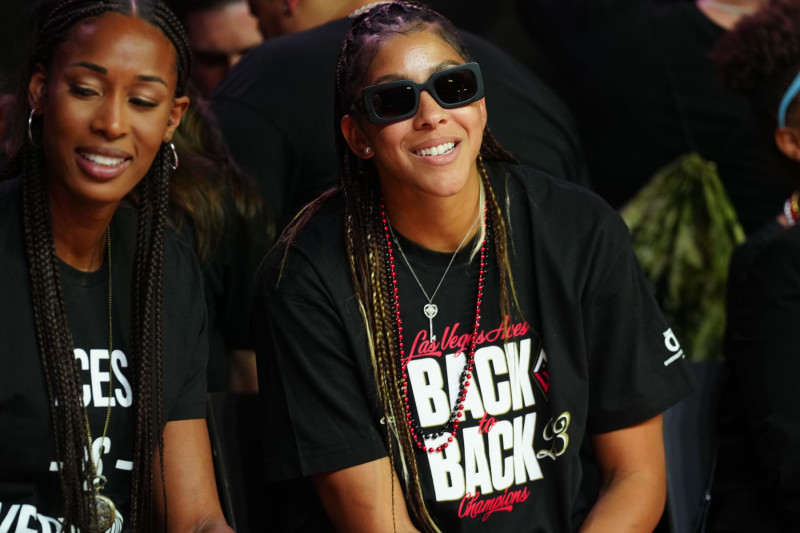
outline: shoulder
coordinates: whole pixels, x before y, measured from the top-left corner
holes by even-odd
[[[187,277],[200,277],[199,263],[194,251],[189,242],[173,228],[168,223],[164,235],[165,282],[168,283],[173,280],[180,284],[186,284],[188,281]],[[125,246],[128,250],[128,256],[133,259],[135,248],[139,213],[137,208],[124,202],[117,209],[114,215],[115,223],[123,236],[122,241],[116,246]]]
[[[284,293],[307,285],[301,281],[345,284],[350,279],[347,275],[347,262],[344,229],[344,197],[342,193],[336,192],[313,204],[316,210],[296,226],[290,226],[267,255],[259,270],[258,277],[258,288],[272,293],[271,287],[277,286],[279,281]]]
[[[518,165],[505,166],[508,175],[503,186],[502,172],[494,172],[493,187],[499,203],[505,207],[505,215],[515,252],[522,258],[523,250],[529,250],[531,260],[562,275],[571,270],[582,279],[594,276],[602,277],[622,261],[630,261],[633,255],[629,229],[619,214],[604,200],[587,188],[530,168]]]
[[[589,229],[599,223],[627,231],[627,227],[618,212],[596,193],[588,188],[524,165],[502,164],[494,173],[493,187],[497,183],[502,192],[502,177],[504,173],[508,176],[506,188],[512,206],[517,204],[539,222],[552,226],[560,226],[566,230]]]
[[[0,182],[0,229],[0,264],[7,264],[12,261],[16,262],[19,258],[24,256],[24,245],[22,223],[22,205],[21,182],[20,178]]]
[[[760,279],[767,283],[777,282],[783,280],[795,280],[800,281],[800,226],[796,225],[775,233],[772,237],[759,243],[757,247],[750,252],[754,254],[752,268],[755,275],[753,281]]]

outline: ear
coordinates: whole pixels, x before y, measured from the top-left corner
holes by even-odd
[[[483,124],[483,129],[485,129],[487,125],[488,117],[488,113],[487,111],[485,98],[481,98],[477,103],[479,108],[479,110]]]
[[[374,155],[374,150],[371,149],[370,143],[359,123],[352,115],[344,115],[340,122],[340,127],[343,135],[351,150],[359,157],[363,159],[371,159]],[[364,150],[370,148],[365,152]]]
[[[800,162],[800,130],[790,126],[786,126],[775,129],[774,138],[777,145],[781,152],[787,157],[795,161]]]
[[[191,102],[188,96],[182,96],[176,98],[173,100],[169,118],[163,140],[166,143],[170,142],[175,130],[179,125],[182,117]]]
[[[41,64],[37,64],[29,81],[28,92],[28,102],[31,109],[41,109],[44,104],[47,81],[46,73],[44,68]]]

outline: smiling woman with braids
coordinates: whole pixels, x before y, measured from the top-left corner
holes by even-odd
[[[61,0],[43,10],[20,102],[27,102],[29,115],[10,166],[18,175],[0,186],[0,276],[3,280],[0,328],[0,520],[5,531],[161,531],[231,531],[224,521],[217,496],[204,413],[207,337],[201,275],[191,249],[166,229],[169,174],[177,162],[170,141],[190,100],[184,95],[191,62],[185,36],[174,15],[157,0]],[[138,210],[122,202],[135,188]]]
[[[635,260],[624,224],[611,208],[587,190],[515,164],[486,128],[487,109],[479,65],[471,62],[448,21],[427,8],[410,3],[385,3],[356,16],[340,53],[336,85],[336,110],[341,186],[311,204],[287,230],[262,267],[254,315],[260,391],[267,430],[265,454],[271,480],[308,477],[334,529],[345,532],[429,531],[476,532],[653,531],[665,501],[665,472],[660,413],[693,387],[679,344],[663,320]],[[592,455],[600,473],[599,494],[590,492],[582,464]]]

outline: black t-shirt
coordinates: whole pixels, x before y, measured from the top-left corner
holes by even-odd
[[[719,455],[712,494],[709,531],[779,533],[800,520],[800,404],[796,378],[800,370],[800,347],[797,341],[797,313],[800,308],[800,226],[786,228],[772,221],[735,250],[730,267],[727,298],[728,319],[724,346],[728,376],[723,393],[719,416]]]
[[[54,455],[51,419],[38,345],[34,331],[28,266],[23,243],[19,180],[0,184],[0,300],[5,303],[0,309],[0,424],[4,436],[0,440],[0,531],[60,531],[55,518],[61,516],[61,495]],[[137,214],[133,208],[119,207],[111,223],[112,248],[113,352],[109,359],[108,262],[95,272],[81,272],[62,262],[59,267],[69,323],[75,346],[75,359],[84,383],[83,390],[95,450],[103,450],[97,470],[109,479],[103,494],[113,500],[118,509],[118,520],[112,531],[121,531],[129,512],[133,425],[132,398],[133,370],[131,334],[131,288]],[[164,393],[163,410],[166,421],[205,417],[205,367],[208,350],[205,303],[203,299],[201,274],[191,249],[175,236],[168,233],[165,252],[164,311]],[[109,398],[109,382],[111,386],[111,416],[105,441],[102,437]]]
[[[796,184],[796,171],[788,169],[771,136],[760,128],[747,97],[724,86],[714,75],[709,53],[726,31],[703,15],[693,1],[625,0],[519,0],[521,16],[563,79],[558,90],[576,116],[593,189],[616,208],[623,206],[660,168],[690,149],[717,163],[722,181],[746,233],[755,231],[775,215]]]
[[[306,31],[271,39],[252,50],[229,72],[211,95],[211,106],[218,120],[227,146],[237,163],[259,182],[265,199],[276,219],[279,229],[304,205],[326,190],[338,184],[337,158],[335,152],[334,125],[334,85],[338,54],[351,22],[345,17]],[[526,68],[482,38],[463,31],[462,36],[470,53],[481,66],[485,83],[489,127],[500,142],[525,164],[585,185],[588,181],[573,119],[565,105],[542,81]]]
[[[662,318],[632,253],[625,224],[602,200],[585,189],[523,167],[511,166],[507,184],[503,168],[493,169],[493,187],[498,197],[510,199],[510,261],[522,315],[500,316],[498,271],[488,258],[474,371],[466,398],[465,419],[445,453],[418,452],[425,496],[433,513],[445,531],[572,531],[578,528],[591,503],[581,491],[584,478],[582,450],[590,433],[608,432],[648,420],[682,398],[693,386],[679,345]],[[348,467],[387,456],[381,412],[377,406],[366,335],[350,279],[342,229],[342,197],[330,199],[293,241],[283,266],[284,247],[274,248],[261,269],[254,313],[261,397],[263,401],[268,476],[273,480],[290,479]],[[427,302],[401,257],[395,257],[405,349],[414,417],[429,433],[448,420],[464,358],[462,353],[475,317],[479,263],[462,250],[456,258],[435,299],[440,311],[433,320],[434,342],[422,308]],[[398,237],[422,284],[431,295],[451,257],[426,250]],[[513,338],[503,334],[503,324],[515,333]]]

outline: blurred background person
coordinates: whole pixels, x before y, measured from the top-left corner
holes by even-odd
[[[0,56],[0,170],[4,166],[8,158],[9,142],[9,132],[15,128],[10,122],[14,116],[13,110],[16,106],[16,89],[20,82],[19,78],[21,67],[27,57],[30,36],[33,34],[33,14],[36,4],[24,2],[0,2],[0,48],[3,52]]]
[[[721,403],[719,454],[711,501],[708,532],[783,532],[800,522],[800,399],[796,379],[800,372],[800,346],[797,341],[797,326],[800,308],[800,194],[795,190],[770,221],[735,250],[731,263],[728,288],[728,324],[724,347],[728,380]],[[759,134],[782,154],[784,167],[800,183],[800,13],[800,3],[795,0],[769,0],[763,9],[738,24],[713,50],[712,58],[722,80],[730,86],[749,96],[759,116]]]
[[[256,183],[241,171],[225,148],[218,127],[206,101],[197,98],[186,112],[173,138],[180,163],[170,181],[170,220],[184,237],[191,243],[200,262],[204,280],[204,293],[208,309],[209,353],[207,380],[209,391],[256,392],[257,388],[254,347],[250,327],[250,313],[253,289],[252,283],[255,272],[272,239],[273,226]]]
[[[168,0],[168,3],[181,20],[186,29],[192,49],[194,63],[191,80],[201,95],[206,98],[234,64],[263,40],[258,28],[258,22],[250,12],[247,0]]]
[[[338,183],[332,118],[333,92],[321,89],[333,87],[338,51],[351,23],[350,16],[372,3],[360,0],[250,0],[250,6],[267,41],[253,50],[229,73],[212,94],[211,103],[227,145],[237,163],[260,184],[263,196],[280,230],[303,205]],[[542,80],[513,58],[485,40],[467,32],[461,32],[468,49],[483,69],[487,95],[491,95],[489,128],[517,159],[533,167],[584,185],[589,183],[572,115],[561,100]]]
[[[771,218],[794,187],[794,175],[788,173],[772,141],[757,133],[754,113],[746,97],[721,83],[714,74],[708,53],[730,28],[756,10],[764,0],[517,0],[520,16],[560,76],[556,87],[576,116],[592,185],[613,207],[621,208],[634,197],[658,169],[691,150],[716,163],[722,183],[744,230],[749,234]]]

